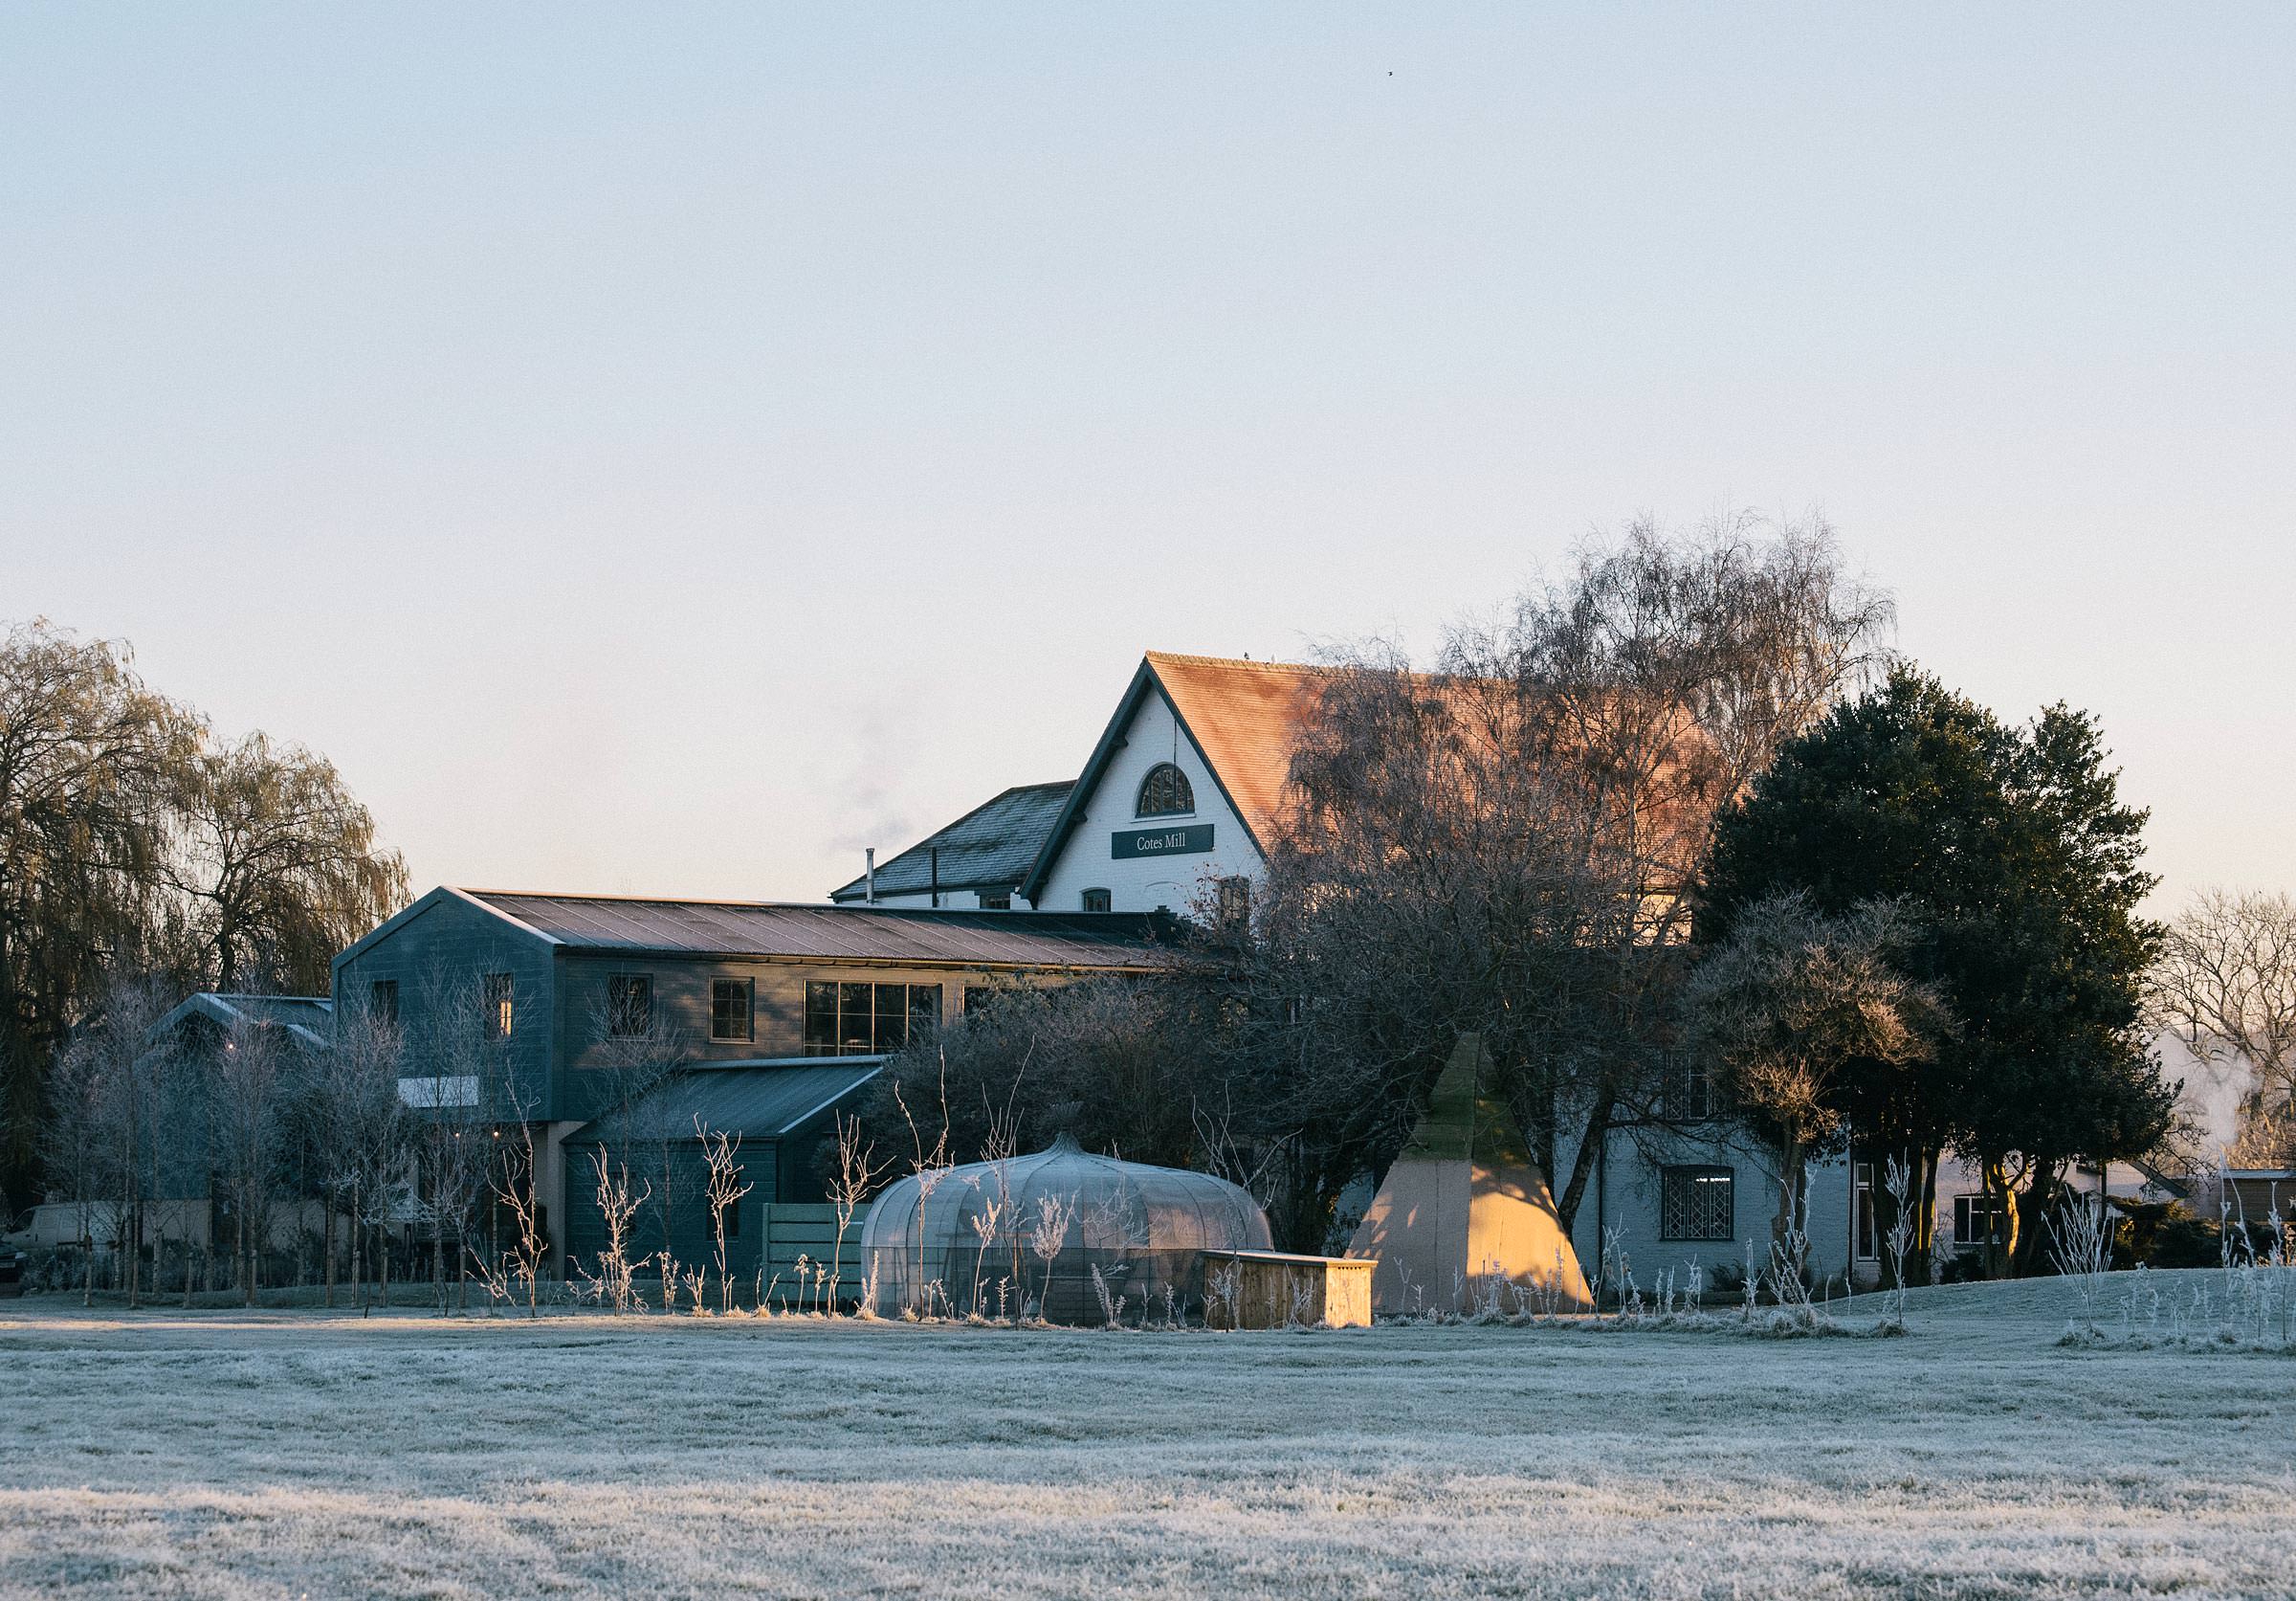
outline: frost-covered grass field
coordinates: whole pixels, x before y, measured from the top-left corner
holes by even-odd
[[[2286,1595],[2296,1590],[2296,1359],[2249,1353],[2060,1348],[2071,1289],[2049,1281],[1917,1291],[1908,1339],[1792,1341],[1547,1328],[1394,1328],[1330,1334],[1154,1335],[563,1316],[539,1323],[299,1313],[82,1313],[72,1297],[0,1303],[0,1594],[11,1596],[1040,1595]]]

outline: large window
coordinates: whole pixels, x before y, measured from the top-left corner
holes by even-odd
[[[1730,1167],[1668,1167],[1662,1169],[1661,1238],[1668,1240],[1698,1241],[1726,1241],[1734,1238],[1734,1173]]]
[[[397,1026],[400,1017],[399,997],[399,984],[397,980],[380,980],[370,983],[369,1011],[372,1021],[388,1026]]]
[[[640,1037],[650,1033],[652,1024],[651,974],[613,974],[607,978],[607,1031],[612,1037]]]
[[[512,973],[502,972],[484,974],[482,1003],[487,1037],[493,1041],[510,1038],[514,1020],[514,986]]]
[[[1081,910],[1088,913],[1104,913],[1112,910],[1112,892],[1106,888],[1088,888],[1081,892]]]
[[[912,1039],[928,1037],[940,1020],[941,988],[932,984],[826,982],[807,982],[806,993],[805,1050],[807,1055],[877,1054],[898,1050]]]
[[[711,1038],[715,1041],[750,1041],[753,1037],[752,1011],[753,991],[752,981],[745,979],[718,979],[711,982]]]
[[[1137,811],[1141,817],[1192,813],[1195,809],[1191,785],[1185,774],[1172,763],[1161,763],[1151,768],[1141,783]]]
[[[1958,1195],[1954,1199],[1954,1243],[1957,1248],[1969,1249],[1981,1246],[1989,1241],[2001,1242],[2007,1239],[2006,1219],[1998,1197],[1984,1192]]]

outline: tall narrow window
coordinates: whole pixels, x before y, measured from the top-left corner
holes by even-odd
[[[397,980],[378,980],[370,984],[369,1011],[372,1021],[393,1027],[399,1023],[399,984]]]
[[[1858,1162],[1853,1165],[1854,1193],[1854,1253],[1857,1260],[1874,1260],[1879,1256],[1875,1205],[1874,1163]]]
[[[1139,791],[1137,812],[1139,816],[1159,816],[1191,813],[1195,809],[1191,785],[1185,774],[1172,763],[1161,763],[1151,768],[1143,780]]]
[[[1248,926],[1250,915],[1250,881],[1246,877],[1228,877],[1219,879],[1217,889],[1217,914],[1221,929],[1239,932]]]
[[[639,1037],[648,1034],[651,1027],[651,975],[634,974],[614,974],[607,978],[607,1024],[609,1034],[615,1037]]]
[[[805,1047],[807,1055],[833,1055],[837,1051],[838,986],[833,983],[815,981],[806,985]]]
[[[711,982],[711,1036],[714,1041],[749,1041],[753,1038],[752,1007],[753,991],[752,981],[745,979],[718,979]]]
[[[907,1012],[906,1028],[907,1037],[912,1041],[928,1038],[938,1029],[942,995],[940,985],[907,985]]]
[[[506,972],[485,974],[483,980],[483,1008],[487,1036],[494,1040],[507,1039],[511,1035],[514,1018],[514,993],[513,975]]]
[[[870,1053],[875,1048],[874,1018],[874,992],[878,986],[867,983],[841,983],[838,987],[839,994],[838,1049],[844,1053]]]
[[[1081,909],[1088,913],[1104,913],[1112,910],[1112,892],[1105,888],[1088,888],[1081,892]]]

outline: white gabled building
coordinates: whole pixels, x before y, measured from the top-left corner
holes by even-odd
[[[1311,710],[1320,672],[1313,667],[1148,652],[1056,819],[1021,894],[1038,909],[1235,913],[1266,866],[1299,726]]]
[[[880,904],[1004,906],[1060,913],[1159,911],[1221,921],[1245,915],[1281,821],[1292,759],[1326,672],[1312,666],[1147,652],[1075,783],[1011,790],[877,869],[874,896]],[[1588,1275],[1598,1273],[1607,1236],[1645,1286],[1659,1272],[1744,1268],[1749,1248],[1764,1253],[1779,1197],[1775,1155],[1731,1119],[1658,1130],[1612,1129],[1596,1158],[1571,1234]],[[1882,1272],[1873,1196],[1879,1176],[1865,1155],[1811,1165],[1804,1212],[1814,1272],[1822,1277],[1871,1284]],[[1994,1224],[1975,1174],[1950,1158],[1939,1174],[1937,1230],[1958,1249],[1973,1250]],[[2076,1187],[2130,1195],[2170,1193],[2152,1175],[2117,1164],[2109,1175],[2080,1174]],[[834,893],[841,902],[867,899],[869,884],[860,878]]]

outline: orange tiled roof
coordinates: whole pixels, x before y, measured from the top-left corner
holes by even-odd
[[[1277,831],[1292,753],[1301,726],[1313,713],[1327,670],[1306,666],[1151,652],[1144,657],[1262,850],[1269,849]]]

